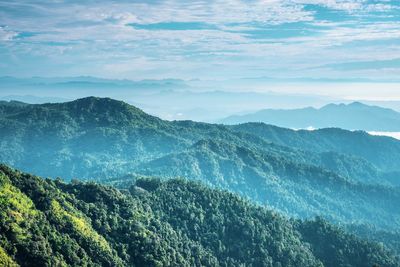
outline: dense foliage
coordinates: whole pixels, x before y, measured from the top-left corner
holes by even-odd
[[[316,257],[321,258],[326,266],[370,266],[370,262],[375,264],[372,266],[382,266],[396,264],[390,256],[382,244],[374,243],[359,239],[352,235],[345,232],[341,229],[328,223],[319,217],[312,221],[306,221],[298,223],[297,227],[303,238],[303,240],[309,243],[313,252]]]
[[[399,154],[400,148],[400,142],[394,138],[379,136],[379,137],[370,135],[362,131],[349,131],[337,128],[328,128],[310,131],[302,130],[297,131],[278,127],[261,123],[245,123],[230,127],[236,131],[247,132],[279,145],[284,145],[299,149],[316,152],[334,152],[348,155],[352,155],[366,160],[383,171],[390,172],[400,171],[400,160]],[[398,178],[395,184],[400,185]]]
[[[391,229],[378,229],[372,225],[368,225],[350,224],[345,227],[347,231],[351,232],[364,239],[368,240],[375,241],[388,248],[394,253],[400,256],[400,229],[389,230]]]
[[[169,155],[144,164],[140,170],[143,173],[174,177],[190,177],[221,188],[225,188],[248,197],[257,202],[267,204],[284,213],[298,217],[313,217],[321,214],[334,221],[345,222],[372,223],[382,228],[390,228],[395,229],[400,226],[400,212],[398,205],[400,198],[400,190],[376,185],[367,185],[349,180],[332,172],[319,167],[298,162],[256,148],[251,149],[216,140],[208,140],[199,142],[189,149],[180,153]]]
[[[92,183],[75,182],[67,184],[58,180],[46,180],[16,171],[2,165],[0,169],[0,262],[6,266],[222,266],[345,266],[355,266],[398,266],[398,260],[382,247],[377,244],[360,240],[325,222],[319,220],[310,222],[290,221],[265,208],[254,205],[231,193],[210,189],[200,184],[181,180],[171,180],[164,182],[156,179],[140,178],[128,191],[122,192],[112,188]]]

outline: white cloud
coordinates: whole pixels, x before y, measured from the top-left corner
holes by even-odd
[[[12,41],[14,37],[15,37],[19,34],[18,33],[7,29],[6,27],[0,27],[0,41]]]

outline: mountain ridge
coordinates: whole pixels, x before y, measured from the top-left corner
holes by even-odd
[[[380,131],[400,131],[400,113],[391,109],[367,105],[360,102],[354,102],[349,104],[329,104],[317,109],[312,107],[308,107],[300,109],[266,109],[245,115],[234,115],[221,120],[220,122],[226,124],[234,124],[250,122],[262,122],[288,128],[301,129],[312,128],[323,128],[336,127],[351,130]]]

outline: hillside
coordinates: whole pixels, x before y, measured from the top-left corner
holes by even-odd
[[[122,175],[135,168],[138,164],[186,149],[202,139],[219,139],[248,147],[271,148],[267,143],[271,142],[280,146],[274,149],[277,154],[287,152],[285,156],[301,153],[295,149],[319,153],[324,152],[334,152],[350,156],[365,159],[375,166],[366,168],[374,172],[373,167],[394,172],[400,170],[400,142],[393,139],[368,135],[363,133],[331,129],[310,132],[302,131],[298,132],[256,124],[230,127],[220,125],[183,121],[165,121],[149,115],[138,109],[123,102],[105,98],[90,97],[66,103],[31,105],[18,102],[0,102],[0,161],[30,172],[44,176],[70,178],[110,177]],[[354,175],[350,170],[348,177]],[[335,154],[335,158],[343,157]]]
[[[362,158],[368,161],[384,171],[388,172],[393,171],[398,171],[400,162],[400,143],[398,140],[388,137],[370,135],[362,131],[349,131],[337,128],[329,128],[310,131],[306,130],[293,130],[260,123],[246,123],[237,125],[231,126],[233,130],[251,134],[273,143],[303,150],[311,151],[319,153],[330,152],[351,155]]]
[[[400,131],[400,113],[390,109],[366,105],[359,102],[354,102],[350,104],[329,104],[319,109],[309,107],[300,109],[287,110],[271,109],[265,109],[254,113],[243,115],[234,115],[219,121],[225,124],[236,124],[250,122],[262,122],[288,128],[305,129],[310,127],[317,128],[323,128],[334,127],[351,130],[379,131],[396,132]]]
[[[399,261],[380,245],[362,240],[320,219],[313,221],[290,221],[281,216],[262,207],[256,206],[230,193],[209,189],[199,184],[182,180],[172,180],[165,182],[153,179],[140,179],[127,191],[121,192],[115,189],[92,183],[75,182],[67,184],[58,180],[45,180],[38,177],[16,171],[0,164],[0,263],[5,266],[221,266],[305,266],[398,266]]]
[[[167,121],[159,119],[123,102],[105,98],[91,97],[64,103],[34,105],[5,103],[13,109],[4,108],[0,116],[0,161],[19,169],[46,177],[61,177],[67,181],[74,178],[105,183],[115,178],[122,177],[120,184],[132,184],[133,178],[126,174],[141,175],[158,175],[170,178],[180,176],[201,181],[213,186],[237,192],[254,201],[269,205],[289,215],[304,218],[320,215],[336,222],[354,222],[371,224],[379,228],[396,229],[400,224],[400,217],[397,207],[399,192],[395,186],[399,185],[398,173],[400,164],[400,142],[391,138],[371,136],[363,132],[354,132],[336,129],[326,129],[318,131],[293,131],[260,124],[228,126],[187,121]]]
[[[56,177],[61,176],[69,179],[73,177],[91,177],[103,174],[112,175],[121,171],[125,165],[131,166],[147,157],[157,156],[185,146],[185,141],[175,135],[171,126],[166,122],[146,114],[139,109],[119,101],[92,97],[75,101],[57,104],[26,105],[0,116],[0,135],[2,155],[0,161],[4,162],[39,175]]]
[[[188,121],[170,122],[149,115],[137,108],[120,101],[104,98],[89,97],[69,102],[53,104],[19,105],[12,105],[8,102],[2,102],[4,112],[0,113],[0,161],[21,169],[43,176],[60,177],[70,179],[75,177],[84,178],[90,178],[94,177],[103,178],[121,175],[131,170],[139,163],[154,159],[172,152],[184,149],[206,136],[213,138],[220,138],[235,142],[249,142],[243,137],[249,134],[235,133],[223,126]],[[252,136],[250,142],[264,142],[259,138]]]
[[[400,214],[397,208],[400,197],[400,190],[380,186],[368,185],[350,180],[318,166],[301,163],[291,160],[283,154],[276,155],[260,150],[250,149],[220,141],[202,140],[184,152],[169,155],[144,164],[138,169],[138,173],[172,177],[187,177],[206,182],[214,187],[227,189],[240,194],[260,203],[269,205],[275,209],[293,216],[304,218],[320,215],[337,222],[354,222],[372,224],[384,229],[398,229],[400,225]]]

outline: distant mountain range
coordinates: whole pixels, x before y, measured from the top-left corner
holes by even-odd
[[[50,97],[42,97],[31,95],[8,95],[0,97],[0,101],[18,101],[33,104],[53,103],[57,103],[69,101],[71,100],[66,98]]]
[[[236,115],[228,117],[219,122],[226,124],[236,124],[250,122],[262,122],[288,128],[300,129],[313,128],[321,128],[334,127],[351,130],[380,131],[396,132],[400,130],[400,113],[393,110],[376,106],[371,106],[358,102],[354,102],[350,104],[329,104],[319,109],[316,109],[311,107],[299,109],[286,110],[278,109],[269,109],[261,110],[257,112],[244,115]]]
[[[254,91],[246,86],[248,79],[238,80],[231,83],[212,81],[169,79],[151,80],[128,80],[106,79],[87,76],[69,77],[41,77],[21,78],[6,76],[0,77],[0,100],[16,100],[33,104],[53,102],[61,102],[93,95],[110,97],[114,99],[118,99],[134,105],[142,109],[148,113],[167,120],[191,120],[216,123],[232,115],[241,115],[253,113],[266,107],[270,109],[299,109],[303,107],[320,107],[329,103],[348,102],[344,100],[319,95],[307,94],[297,94],[281,93],[270,91],[266,87],[265,91]],[[363,101],[363,103],[389,108],[400,111],[400,101]],[[292,127],[289,125],[283,125],[270,122],[273,124],[285,127]],[[265,80],[261,78],[260,82]]]
[[[100,96],[105,96],[131,103],[149,113],[168,120],[192,120],[208,122],[214,122],[232,114],[253,111],[260,109],[267,105],[274,108],[281,107],[288,108],[309,105],[320,105],[331,102],[330,98],[312,95],[284,94],[269,92],[253,92],[243,89],[232,90],[230,86],[228,91],[222,87],[222,83],[211,82],[207,83],[195,80],[164,79],[158,80],[126,80],[106,79],[91,77],[65,77],[53,78],[43,77],[19,78],[6,76],[0,78],[0,100],[17,100],[30,103],[60,102],[59,99],[72,99],[81,98],[93,95]]]

